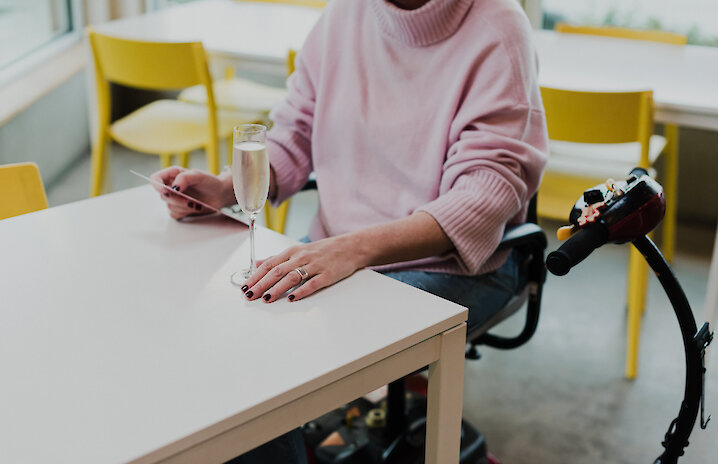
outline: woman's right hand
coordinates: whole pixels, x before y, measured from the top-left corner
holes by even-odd
[[[218,209],[232,203],[234,198],[230,173],[223,173],[218,176],[194,169],[190,170],[177,166],[173,166],[154,173],[151,177],[154,181],[159,182],[181,192],[193,197]],[[172,194],[162,187],[153,184],[154,188],[160,193],[162,200],[166,202],[171,217],[178,220],[188,216],[207,214],[213,212],[198,204],[180,196]]]

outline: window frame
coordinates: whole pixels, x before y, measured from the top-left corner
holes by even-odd
[[[0,69],[0,86],[4,86],[50,59],[65,51],[75,44],[82,40],[84,28],[83,0],[68,0],[69,14],[70,30],[54,38]]]

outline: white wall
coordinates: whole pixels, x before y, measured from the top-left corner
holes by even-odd
[[[88,119],[88,107],[85,86],[85,73],[81,72],[39,100],[0,127],[0,164],[33,161],[38,164],[46,187],[51,184],[79,158],[87,155],[90,145]]]

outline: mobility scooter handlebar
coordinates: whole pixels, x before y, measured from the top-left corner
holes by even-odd
[[[557,234],[565,243],[547,256],[546,265],[549,271],[556,275],[566,275],[572,267],[580,263],[595,250],[606,243],[620,243],[631,242],[642,254],[662,285],[672,305],[680,327],[685,352],[686,376],[684,395],[678,415],[671,423],[663,441],[664,452],[655,460],[653,464],[675,464],[684,451],[700,410],[700,427],[705,428],[710,418],[704,419],[705,350],[714,336],[705,322],[699,331],[688,301],[676,277],[658,249],[646,235],[659,224],[665,211],[665,200],[662,188],[643,168],[634,168],[624,181],[607,180],[604,184],[585,191],[571,210],[569,217],[570,226],[560,228]]]

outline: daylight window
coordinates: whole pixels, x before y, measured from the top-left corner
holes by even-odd
[[[4,68],[44,45],[70,31],[72,27],[70,16],[70,0],[0,0],[0,69]]]
[[[653,29],[669,31],[686,35],[690,44],[718,46],[718,3],[714,0],[685,0],[678,2],[670,0],[542,0],[544,16],[544,28],[552,29],[557,22],[568,22],[573,24],[617,26],[640,29]]]

